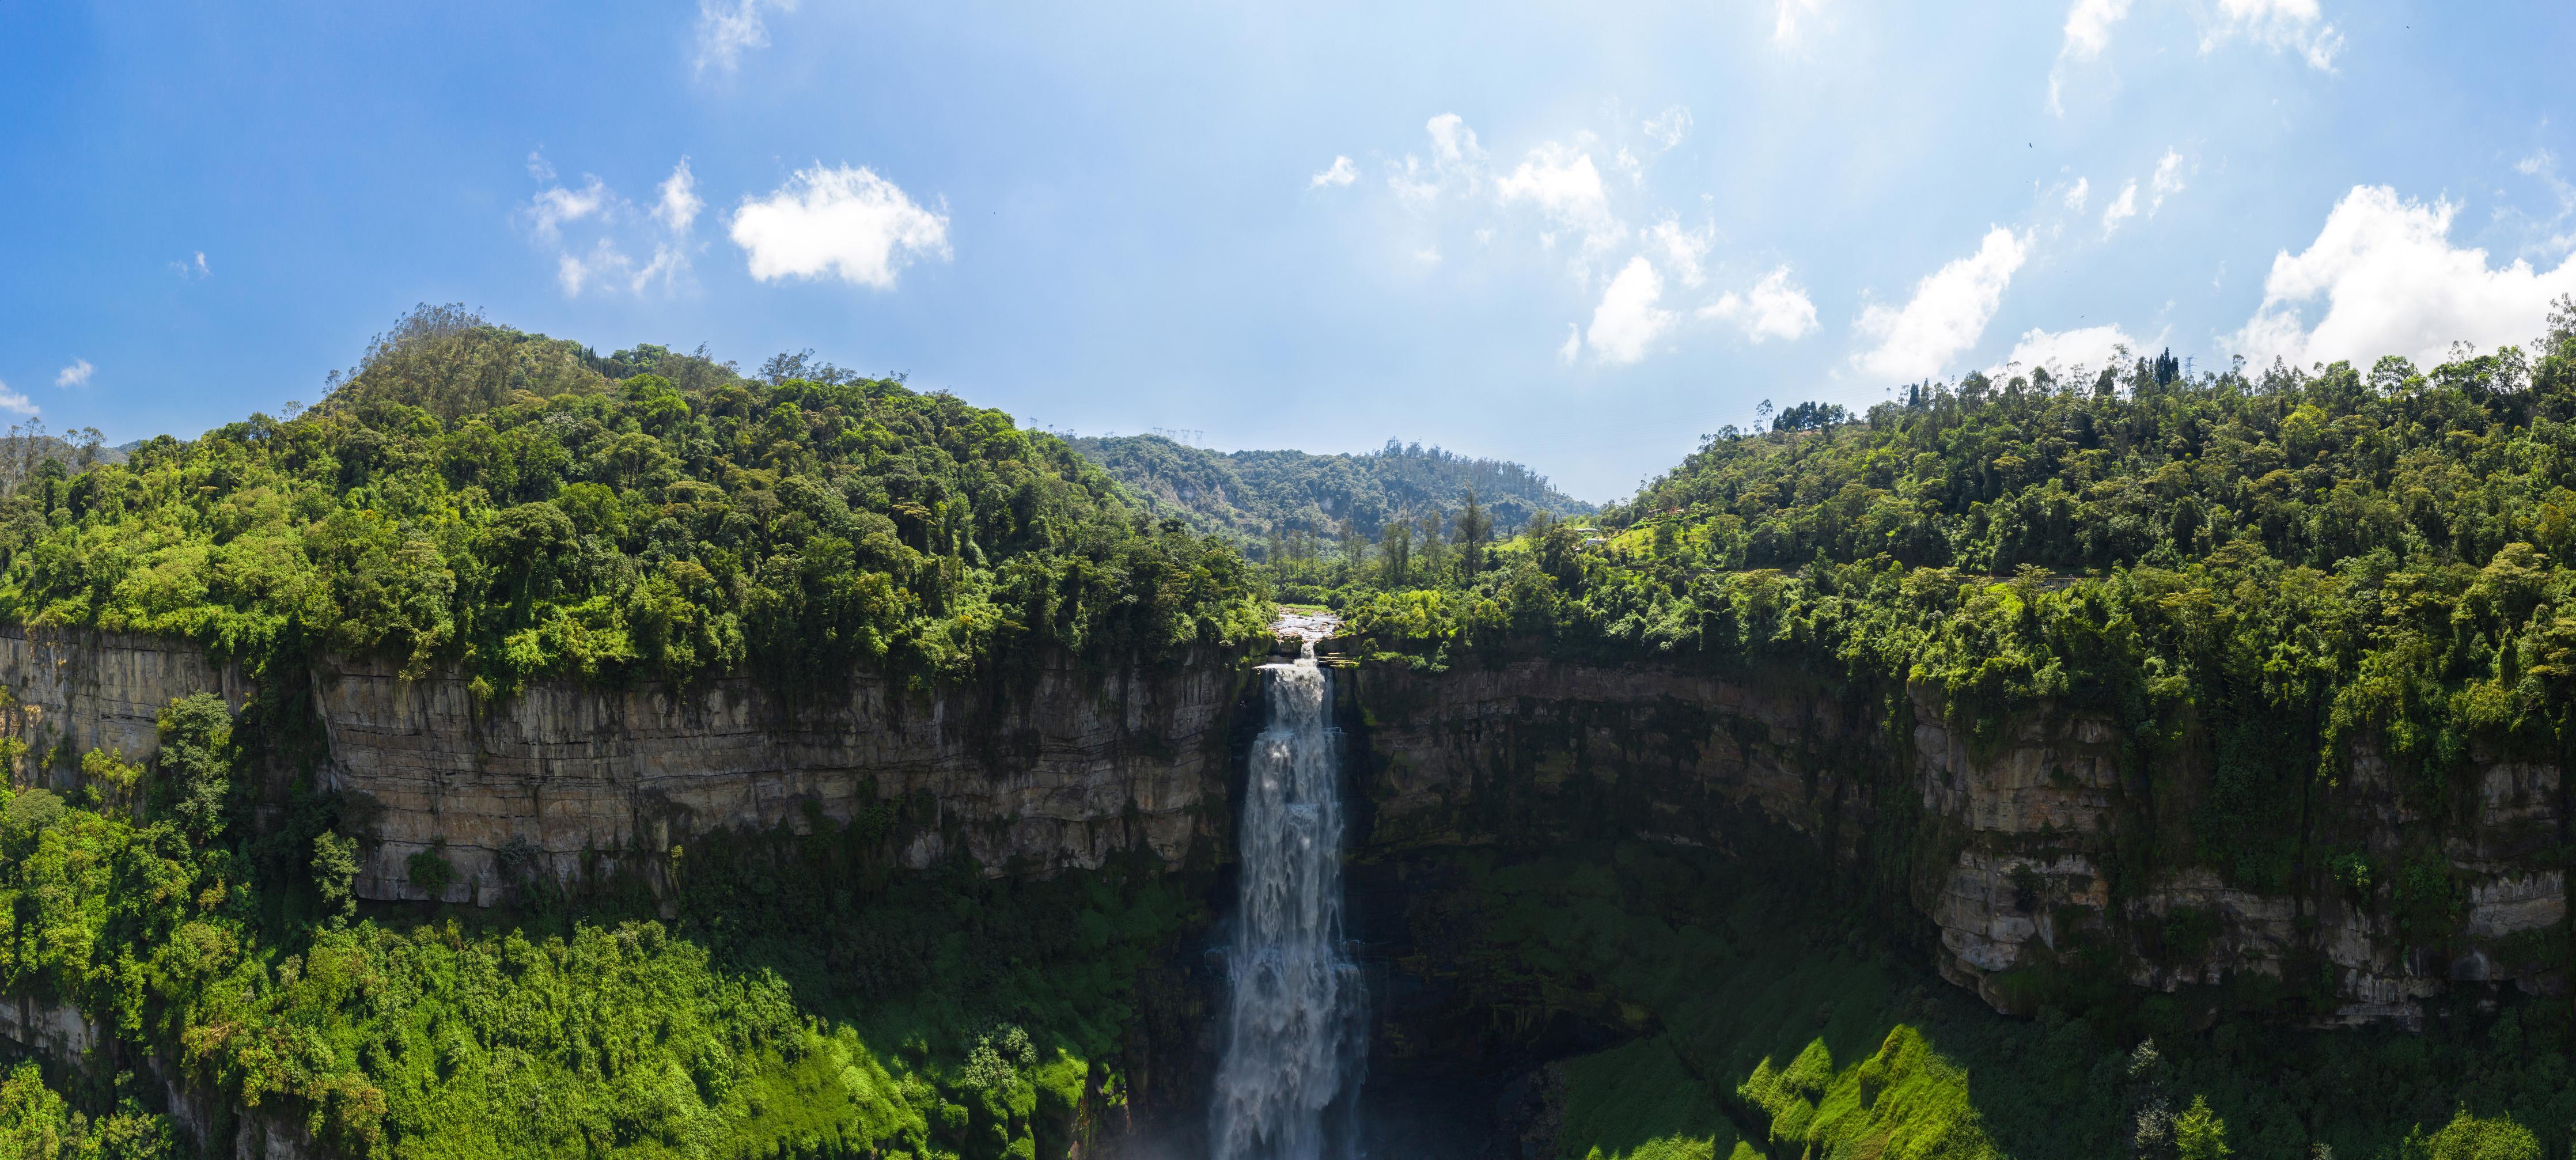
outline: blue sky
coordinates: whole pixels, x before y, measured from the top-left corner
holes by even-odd
[[[2576,57],[2576,16],[2560,4],[2364,5],[2325,0],[2070,0],[1980,7],[1804,0],[1658,5],[910,5],[691,1],[610,5],[10,5],[0,28],[0,406],[123,439],[202,429],[321,393],[321,379],[413,303],[463,301],[502,321],[609,349],[653,341],[742,361],[793,348],[1085,433],[1193,428],[1215,446],[1366,450],[1391,436],[1525,461],[1587,499],[1619,496],[1764,399],[1875,402],[1897,383],[2019,362],[2098,366],[2114,342],[2208,360],[2436,357],[2451,344],[2527,341],[2553,295],[2576,289],[2576,167],[2563,63]]]

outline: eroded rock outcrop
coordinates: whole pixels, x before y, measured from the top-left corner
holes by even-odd
[[[381,663],[326,658],[311,667],[312,701],[328,751],[323,781],[372,802],[359,894],[378,899],[428,897],[409,875],[411,856],[435,849],[452,868],[445,901],[494,903],[503,897],[502,852],[527,859],[516,871],[568,878],[622,868],[656,873],[672,847],[713,829],[803,827],[815,813],[838,823],[884,801],[914,804],[932,816],[899,854],[916,868],[963,851],[996,875],[1097,867],[1115,852],[1144,848],[1174,863],[1221,829],[1227,730],[1245,666],[1212,655],[1150,672],[1092,672],[1061,658],[1022,679],[983,688],[915,692],[875,675],[785,691],[734,678],[680,688],[594,689],[566,681],[539,682],[515,698],[483,703],[455,676],[405,680]],[[211,690],[239,707],[255,690],[238,668],[214,664],[192,643],[116,634],[0,628],[0,733],[28,744],[30,775],[70,785],[81,753],[100,747],[140,761],[157,750],[155,715],[174,698]]]
[[[937,816],[901,853],[916,868],[962,850],[993,873],[1095,868],[1116,851],[1145,848],[1175,864],[1224,820],[1202,808],[1224,797],[1225,731],[1243,667],[1215,656],[1153,675],[1087,673],[1069,662],[1052,664],[1027,681],[995,688],[911,693],[876,675],[786,692],[739,679],[615,692],[545,681],[506,701],[480,705],[460,678],[402,679],[386,666],[334,661],[315,672],[315,701],[329,739],[333,787],[369,796],[382,811],[358,891],[373,898],[424,897],[406,874],[409,858],[439,842],[455,873],[448,901],[487,900],[503,882],[495,860],[505,849],[527,855],[561,879],[619,863],[647,869],[696,832],[805,825],[808,809],[837,822],[884,800],[920,800]]]
[[[2356,744],[2341,775],[2320,789],[2302,861],[2288,883],[2267,891],[2236,886],[2194,856],[2190,820],[2209,775],[2193,757],[2166,759],[2155,770],[2125,769],[2118,723],[2098,714],[2048,710],[2023,715],[1979,745],[1919,691],[1900,704],[1850,704],[1793,676],[1744,683],[1645,668],[1614,669],[1533,661],[1432,673],[1374,661],[1345,669],[1346,711],[1366,735],[1371,847],[1487,841],[1535,845],[1582,838],[1635,837],[1734,848],[1789,833],[1883,897],[1892,892],[1931,924],[1941,973],[2004,1009],[2025,1009],[2052,979],[2082,970],[2160,992],[2266,985],[2318,995],[2317,1023],[2419,1022],[2422,1000],[2464,983],[2560,993],[2568,905],[2557,853],[2563,803],[2557,766],[2478,754],[2469,785],[2439,819],[2418,815],[2374,746]],[[2451,901],[2433,929],[2400,930],[2389,869],[2433,864]],[[2348,853],[2380,869],[2376,883],[2335,876],[2327,858]]]

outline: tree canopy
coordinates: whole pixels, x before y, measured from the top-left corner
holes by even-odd
[[[747,377],[707,358],[646,345],[601,358],[575,344],[498,326],[456,307],[423,307],[379,339],[318,406],[285,420],[259,414],[185,442],[164,436],[133,448],[129,458],[78,472],[50,458],[0,500],[0,614],[20,622],[170,634],[255,660],[287,647],[389,657],[414,673],[457,665],[496,695],[547,675],[609,681],[750,672],[822,674],[868,665],[927,679],[953,679],[1052,647],[1091,657],[1159,658],[1186,647],[1252,639],[1264,621],[1255,579],[1228,546],[1133,509],[1108,477],[1056,439],[951,396],[781,358],[772,377]]]

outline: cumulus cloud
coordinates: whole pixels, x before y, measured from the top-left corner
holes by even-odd
[[[1911,299],[1903,306],[1870,305],[1855,323],[1859,331],[1877,344],[1853,357],[1855,364],[1872,375],[1901,381],[1937,375],[1952,359],[1979,341],[2013,275],[2026,260],[2028,245],[2025,238],[1999,226],[1991,228],[1974,254],[1950,262],[1919,282]]]
[[[914,202],[904,191],[866,168],[817,166],[797,171],[786,185],[764,197],[746,198],[731,219],[730,237],[747,252],[750,273],[757,279],[837,277],[845,281],[881,289],[893,287],[900,269],[921,257],[949,260],[948,218]]]
[[[1687,134],[1692,124],[1691,114],[1687,107],[1675,105],[1667,108],[1656,116],[1643,122],[1641,130],[1644,135],[1667,151],[1678,146]]]
[[[541,239],[551,241],[558,239],[564,225],[585,220],[599,214],[614,202],[614,197],[597,176],[585,175],[586,183],[580,190],[570,189],[558,185],[538,192],[524,212],[532,231]]]
[[[1647,231],[1648,243],[1663,254],[1666,262],[1676,272],[1684,287],[1698,287],[1705,281],[1703,261],[1717,239],[1713,221],[1695,230],[1683,229],[1676,216],[1666,216]]]
[[[2111,237],[2123,222],[2137,214],[2137,181],[2131,180],[2125,184],[2120,193],[2105,209],[2102,217],[2104,239]]]
[[[686,156],[657,187],[657,201],[642,209],[625,200],[595,175],[585,174],[579,188],[558,185],[554,169],[541,155],[531,154],[528,168],[532,177],[548,184],[514,214],[539,248],[553,257],[559,289],[572,298],[597,289],[641,293],[658,283],[666,290],[677,287],[689,270],[693,225],[703,206]],[[567,238],[576,226],[585,239],[577,243]]]
[[[2082,212],[2089,198],[2089,179],[2079,177],[2076,183],[2067,190],[2064,196],[2064,205],[2071,211]]]
[[[1329,166],[1311,177],[1309,188],[1336,187],[1345,187],[1355,183],[1357,176],[1356,167],[1350,157],[1337,155]]]
[[[672,173],[658,187],[659,199],[653,212],[654,218],[675,233],[686,234],[705,203],[696,195],[694,178],[687,159],[684,155]]]
[[[2098,369],[2124,360],[2145,345],[2114,324],[2052,332],[2033,327],[2019,338],[2002,364],[1989,369],[1988,373],[2000,377],[2016,366],[2023,371],[2045,367],[2055,376],[2062,378],[2078,369]]]
[[[1770,339],[1794,340],[1813,332],[1818,326],[1815,307],[1804,290],[1790,281],[1790,267],[1784,264],[1772,270],[1745,292],[1730,291],[1699,311],[1699,317],[1729,322],[1740,327],[1748,339],[1757,344]]]
[[[1671,327],[1675,315],[1659,306],[1664,281],[1648,259],[1641,255],[1633,258],[1608,284],[1584,337],[1601,362],[1631,364],[1643,360],[1651,344]]]
[[[2169,149],[2160,160],[2152,178],[2152,197],[2148,211],[2151,218],[2169,195],[2182,191],[2184,187],[2181,169],[2182,158],[2177,151]]]
[[[38,413],[39,407],[23,393],[10,388],[5,381],[0,381],[0,410],[25,415],[33,415]]]
[[[794,11],[796,0],[700,0],[695,68],[702,75],[712,68],[725,73],[734,72],[743,53],[768,46],[770,42],[762,9],[768,8],[783,12]]]
[[[1496,179],[1496,195],[1502,203],[1530,202],[1563,226],[1582,232],[1591,250],[1615,243],[1627,230],[1610,211],[1607,190],[1589,152],[1550,141],[1531,151],[1515,170]]]
[[[61,368],[54,381],[55,387],[74,389],[88,387],[95,369],[92,364],[85,359],[76,358],[71,364]]]
[[[2068,66],[2098,58],[2110,43],[2112,27],[2127,16],[2131,0],[2074,0],[2063,26],[2063,42],[2049,79],[2049,108],[2062,113],[2061,96]]]
[[[2332,72],[2334,58],[2344,45],[2344,37],[2324,19],[2317,0],[2218,0],[2216,19],[2204,32],[2201,48],[2204,53],[2231,39],[2242,38],[2276,51],[2295,51],[2314,69]]]
[[[1474,132],[1457,113],[1442,113],[1427,119],[1425,129],[1432,142],[1429,162],[1410,152],[1388,165],[1388,185],[1400,200],[1417,210],[1428,210],[1438,203],[1447,188],[1472,194],[1480,187],[1485,156]]]
[[[210,276],[210,271],[203,251],[194,251],[192,261],[175,261],[168,263],[169,268],[183,279],[192,280],[200,280]]]
[[[2576,257],[2543,272],[2520,258],[2501,268],[2491,268],[2485,249],[2452,247],[2447,233],[2460,206],[2445,199],[2427,203],[2404,199],[2388,186],[2356,186],[2330,212],[2316,240],[2302,253],[2279,252],[2266,279],[2264,301],[2250,320],[2229,341],[2258,366],[2279,357],[2295,367],[2343,359],[2363,366],[2392,353],[2427,363],[2441,362],[2453,341],[2484,348],[2525,341],[2544,327],[2548,303],[2558,295],[2576,292]],[[2303,307],[2323,301],[2323,313],[2312,327],[2305,324]]]
[[[1426,123],[1426,130],[1433,140],[1433,154],[1436,163],[1453,166],[1480,162],[1486,155],[1472,129],[1466,125],[1459,114],[1445,113],[1430,118]]]

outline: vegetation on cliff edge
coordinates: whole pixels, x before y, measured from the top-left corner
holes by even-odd
[[[1091,658],[1147,659],[1257,635],[1265,619],[1255,579],[1231,548],[1133,510],[1106,476],[1053,437],[1017,428],[1008,415],[786,355],[749,378],[706,358],[646,345],[601,358],[574,344],[507,329],[456,308],[424,308],[405,318],[315,408],[284,420],[257,415],[187,442],[164,437],[136,446],[126,460],[75,472],[49,459],[0,500],[0,619],[179,636],[258,664],[283,647],[385,658],[413,676],[454,665],[493,695],[551,675],[605,682],[756,672],[809,679],[866,666],[926,680],[959,679],[1057,648]]]

